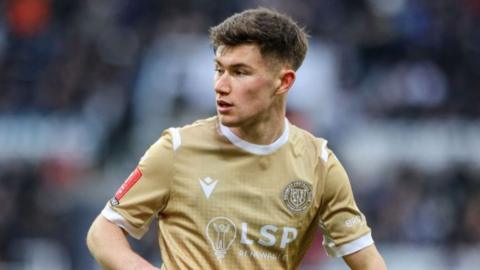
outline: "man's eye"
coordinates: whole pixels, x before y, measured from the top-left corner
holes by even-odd
[[[215,72],[221,74],[225,71],[224,70],[220,68],[215,68]]]
[[[242,70],[237,70],[233,72],[235,73],[233,74],[238,75],[247,75],[247,72]]]

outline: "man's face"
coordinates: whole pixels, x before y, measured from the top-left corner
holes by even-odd
[[[217,49],[215,60],[215,83],[214,87],[216,94],[216,102],[217,112],[222,123],[227,126],[234,127],[249,125],[268,119],[274,108],[274,101],[279,98],[276,92],[276,88],[280,84],[280,79],[272,68],[273,65],[268,62],[263,58],[257,45],[251,44],[245,44],[232,47],[224,47],[222,46]]]

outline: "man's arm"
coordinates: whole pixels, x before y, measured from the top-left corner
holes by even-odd
[[[371,245],[360,250],[354,253],[344,256],[343,259],[352,270],[386,270],[387,267],[382,257],[379,253],[374,244]]]
[[[145,270],[159,270],[133,251],[130,246],[123,230],[115,224],[112,223],[100,214],[90,227],[87,237],[87,245],[90,251],[100,265],[105,269],[111,269],[120,270],[124,269]]]

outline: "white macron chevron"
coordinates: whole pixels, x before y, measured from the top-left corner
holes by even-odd
[[[207,177],[203,179],[199,179],[199,182],[206,197],[208,199],[212,193],[216,186],[218,182],[217,180],[213,180],[212,178],[208,177]]]

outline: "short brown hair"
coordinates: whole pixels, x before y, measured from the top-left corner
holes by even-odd
[[[263,57],[273,57],[274,59],[287,64],[296,71],[300,67],[305,57],[308,46],[307,34],[292,18],[287,15],[265,8],[259,8],[246,10],[240,13],[234,14],[218,25],[210,28],[210,39],[213,45],[214,51],[216,51],[218,47],[223,45],[229,47],[245,44],[257,44]]]

